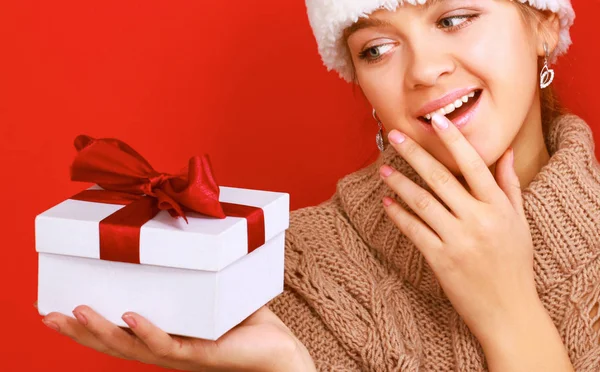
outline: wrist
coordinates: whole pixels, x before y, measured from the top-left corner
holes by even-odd
[[[498,306],[497,310],[488,316],[483,326],[473,331],[484,350],[488,347],[495,347],[504,340],[511,340],[523,333],[527,333],[528,329],[535,327],[541,322],[546,322],[550,319],[538,296],[529,296],[524,299],[516,299],[506,306]]]
[[[568,355],[557,330],[549,315],[546,311],[538,297],[530,301],[521,303],[521,306],[510,309],[497,319],[497,323],[478,338],[483,349],[490,370],[511,371],[531,371],[535,370],[552,371],[573,371]]]
[[[297,351],[295,354],[295,360],[292,360],[292,367],[289,371],[306,372],[316,372],[316,367],[312,358],[306,347],[296,338],[297,346]]]
[[[305,346],[294,336],[294,347],[290,349],[288,353],[277,363],[274,363],[271,367],[267,369],[267,372],[278,372],[282,371],[291,372],[316,372],[316,368],[313,360]]]

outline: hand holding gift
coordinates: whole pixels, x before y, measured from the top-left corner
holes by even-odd
[[[172,175],[155,171],[145,159],[126,144],[116,139],[95,139],[80,135],[74,142],[79,153],[72,166],[72,179],[98,184],[36,216],[36,248],[39,253],[38,303],[39,313],[46,316],[45,323],[83,344],[114,355],[177,368],[196,370],[203,366],[211,370],[280,370],[293,360],[294,365],[311,367],[312,363],[306,350],[283,323],[263,305],[283,291],[285,231],[289,225],[289,194],[218,186],[214,178],[207,156],[191,158],[187,169],[180,174]],[[119,327],[131,327],[130,333]],[[76,319],[66,315],[72,312]]]
[[[135,360],[168,368],[191,371],[315,371],[314,363],[303,344],[296,338],[282,321],[266,307],[261,308],[217,341],[171,336],[158,328],[144,318],[134,313],[126,313],[122,318],[129,326],[133,334],[109,322],[86,306],[78,306],[74,312],[78,320],[56,313],[49,314],[44,320],[46,324],[83,345],[113,356]]]

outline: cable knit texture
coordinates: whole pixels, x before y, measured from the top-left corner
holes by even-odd
[[[268,305],[292,330],[307,347],[320,371],[480,371],[488,369],[481,346],[448,301],[431,269],[413,243],[401,233],[384,212],[380,199],[387,194],[406,206],[380,179],[378,169],[383,164],[389,164],[429,190],[423,180],[389,145],[375,163],[341,179],[332,198],[320,205],[293,211],[286,241],[285,292]],[[600,166],[594,154],[594,145],[591,128],[576,116],[566,115],[550,124],[546,142],[551,158],[523,191],[524,206],[533,237],[535,282],[540,298],[558,329],[577,371],[600,371],[600,334],[592,328],[599,316],[594,308],[600,300]]]

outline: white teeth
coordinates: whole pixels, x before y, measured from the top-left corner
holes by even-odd
[[[452,104],[448,104],[444,109],[446,112],[446,114],[448,114],[454,111],[455,111],[456,107]]]
[[[475,90],[467,95],[464,96],[450,104],[446,106],[424,116],[425,120],[431,120],[431,117],[435,114],[446,115],[453,112],[454,111],[458,108],[462,107],[463,104],[468,102],[469,99],[475,96]]]

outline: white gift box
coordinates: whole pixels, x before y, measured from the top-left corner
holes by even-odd
[[[192,337],[216,340],[283,291],[284,253],[285,230],[289,227],[289,194],[227,187],[221,186],[219,201],[262,208],[264,213],[265,244],[248,253],[247,222],[245,218],[236,217],[216,218],[187,212],[188,224],[181,218],[172,218],[167,211],[162,211],[140,228],[140,264],[100,260],[99,222],[125,206],[68,199],[37,216],[35,221],[36,249],[39,253],[38,308],[41,315],[57,312],[72,316],[72,310],[79,305],[87,305],[115,324],[126,327],[120,316],[129,310],[140,314],[168,333]]]

